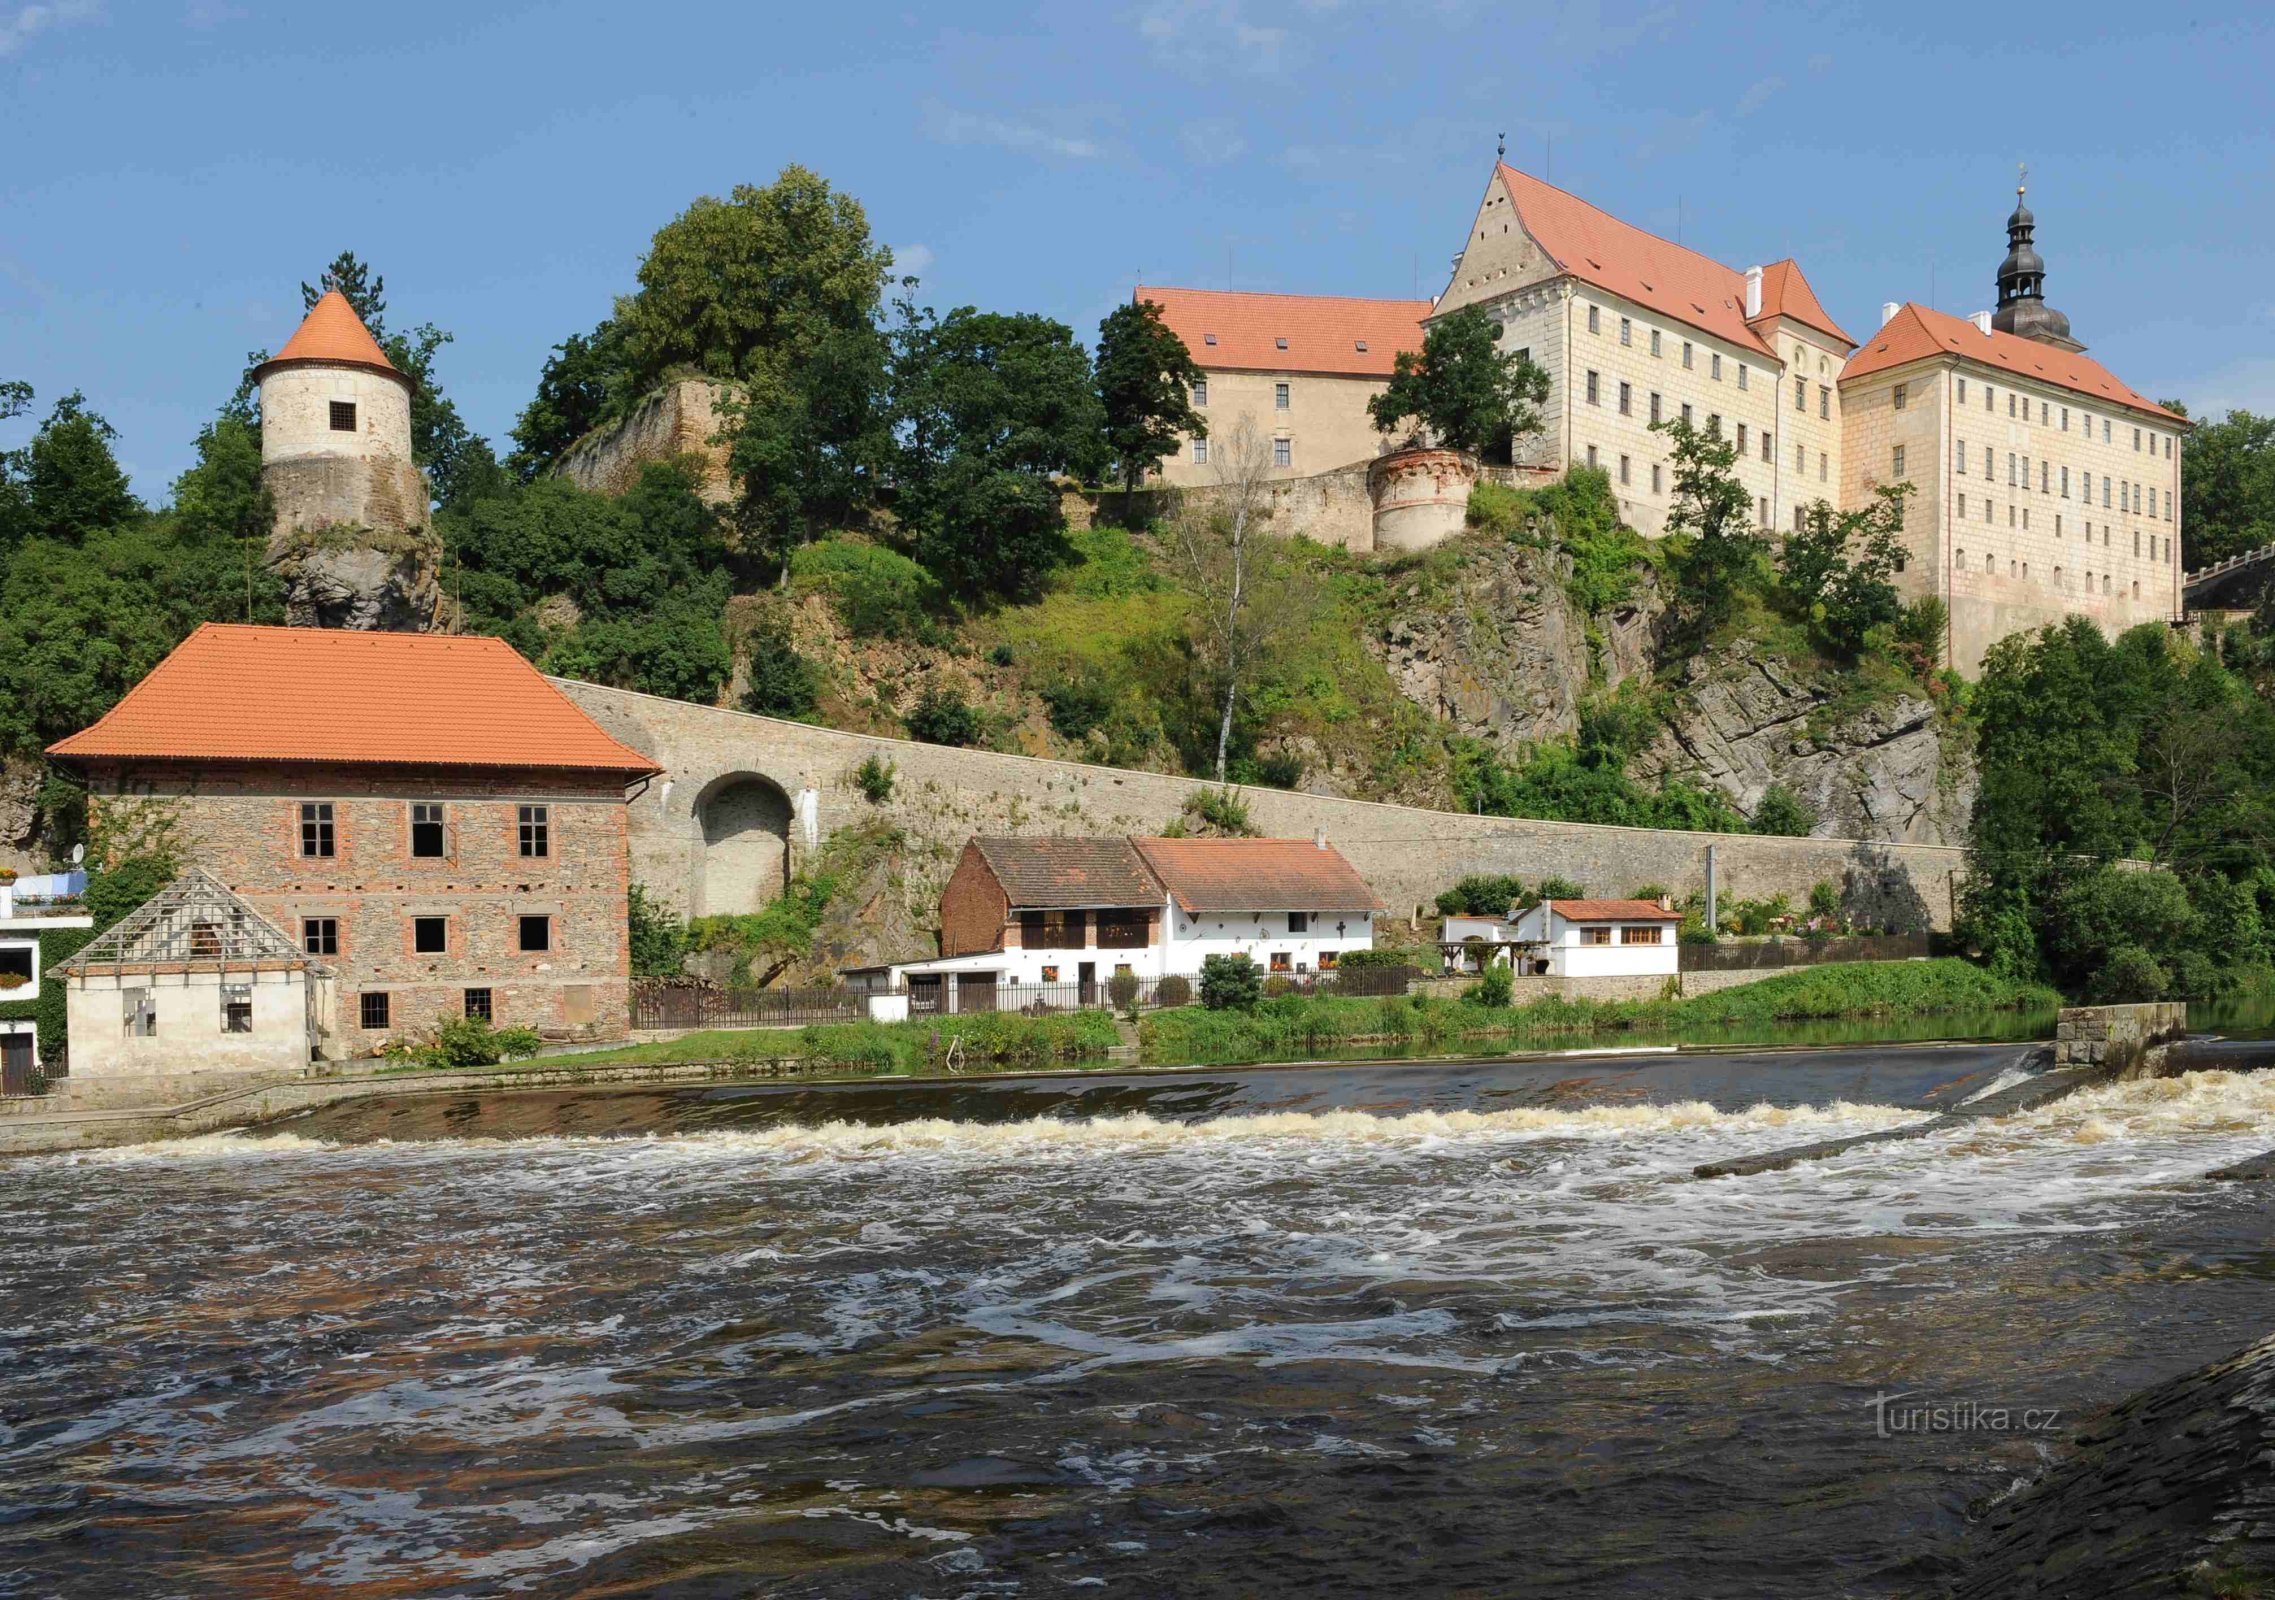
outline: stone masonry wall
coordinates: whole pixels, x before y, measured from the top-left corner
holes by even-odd
[[[2054,1066],[2093,1066],[2116,1078],[2155,1072],[2158,1048],[2184,1036],[2187,1026],[2187,1005],[2183,1002],[2160,1002],[2105,1006],[2064,1008],[2058,1013]]]
[[[713,442],[725,424],[717,409],[721,386],[709,380],[692,378],[665,385],[644,398],[624,421],[580,440],[564,454],[556,471],[587,491],[616,495],[629,491],[646,465],[690,454],[702,459],[704,469],[698,490],[707,501],[719,505],[733,496],[726,445]]]
[[[1195,779],[876,738],[562,680],[561,687],[605,728],[667,769],[629,805],[632,876],[669,904],[685,906],[704,851],[699,805],[729,780],[753,775],[774,782],[791,798],[793,868],[801,867],[823,838],[846,826],[876,818],[906,831],[912,894],[919,905],[933,900],[974,833],[1049,835],[1151,834],[1182,814],[1188,797],[1211,786]],[[1654,882],[1680,896],[1703,886],[1708,847],[1716,850],[1722,894],[1754,897],[1783,893],[1800,902],[1820,879],[1839,885],[1850,870],[1883,868],[1909,880],[1938,928],[1949,926],[1965,852],[1944,846],[1673,832],[1463,815],[1256,787],[1241,792],[1258,832],[1288,838],[1323,831],[1385,899],[1394,918],[1430,916],[1435,895],[1468,873],[1572,878],[1590,895],[1617,895]],[[894,766],[894,789],[881,806],[868,803],[855,781],[855,770],[872,755]],[[923,954],[925,942],[874,957]]]
[[[324,1019],[331,1054],[364,1055],[393,1035],[417,1034],[465,1011],[467,989],[490,989],[493,1021],[570,1037],[619,1038],[628,1028],[627,825],[621,787],[549,774],[472,774],[444,769],[396,773],[341,767],[214,767],[185,775],[152,769],[96,771],[91,810],[116,805],[121,794],[167,800],[191,861],[206,868],[298,942],[308,918],[332,918],[337,923],[337,951],[316,958],[333,972],[336,1015]],[[409,808],[414,801],[445,805],[444,857],[415,858],[410,855]],[[301,803],[332,803],[336,853],[328,858],[300,854]],[[546,805],[549,853],[540,859],[520,855],[518,807]],[[437,956],[413,950],[413,918],[444,917],[447,949]],[[526,953],[518,947],[521,916],[550,917],[550,950]],[[389,994],[389,1027],[362,1029],[359,996],[366,991]]]

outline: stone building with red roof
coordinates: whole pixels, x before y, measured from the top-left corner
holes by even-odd
[[[47,752],[87,785],[93,824],[153,808],[170,820],[185,858],[287,937],[328,976],[311,1014],[312,1047],[325,1056],[358,1056],[457,1016],[475,1016],[564,1038],[620,1037],[628,1028],[627,798],[660,770],[648,757],[613,738],[504,642],[491,638],[204,624],[97,722]]]

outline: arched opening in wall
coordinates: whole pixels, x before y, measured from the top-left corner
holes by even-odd
[[[747,914],[759,910],[781,894],[788,880],[792,805],[785,791],[769,778],[741,772],[716,779],[696,802],[694,813],[702,844],[692,901],[697,915]]]

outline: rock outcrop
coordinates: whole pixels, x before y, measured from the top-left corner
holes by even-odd
[[[23,871],[45,870],[31,848],[38,840],[43,818],[38,802],[45,778],[42,763],[34,754],[12,752],[0,757],[0,865]]]
[[[287,619],[290,625],[372,631],[428,631],[441,625],[443,598],[440,580],[441,545],[430,527],[399,532],[335,525],[284,533],[272,539],[267,560],[285,587]]]
[[[2270,1593],[2275,1579],[2275,1339],[2267,1339],[2206,1368],[2146,1391],[2091,1419],[2074,1438],[2072,1453],[2036,1484],[1993,1505],[1965,1545],[1964,1576],[1945,1591],[1949,1600],[2015,1600],[2083,1596],[2119,1600],[2175,1595],[2244,1596]]]
[[[1783,785],[1814,811],[1822,834],[1913,843],[1951,843],[1963,841],[1975,787],[1972,766],[1946,743],[1937,709],[1923,696],[1905,693],[1849,711],[1837,705],[1829,688],[1809,682],[1773,661],[1727,656],[1693,661],[1675,695],[1661,734],[1630,764],[1630,773],[1645,781],[1678,775],[1717,789],[1749,816],[1772,786]]]
[[[1459,569],[1432,585],[1419,576],[1394,593],[1395,615],[1373,646],[1400,692],[1459,731],[1515,753],[1525,746],[1576,732],[1581,702],[1593,688],[1606,688],[1649,670],[1651,633],[1659,609],[1655,587],[1644,577],[1633,603],[1591,620],[1564,590],[1570,559],[1554,551],[1501,539],[1476,538],[1462,543]]]

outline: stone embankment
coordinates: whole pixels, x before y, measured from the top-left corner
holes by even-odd
[[[2244,1598],[2275,1592],[2275,1336],[2210,1366],[2136,1395],[2093,1419],[2075,1436],[2071,1454],[2034,1485],[1988,1506],[1964,1545],[1964,1576],[1944,1591],[1945,1600],[2076,1600],[2136,1600],[2177,1595]]]

